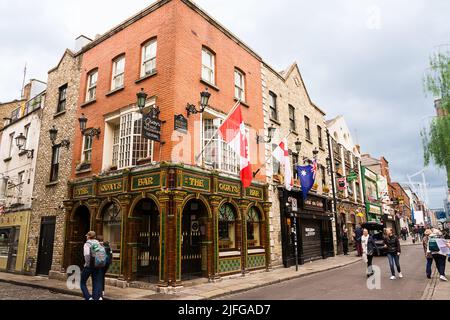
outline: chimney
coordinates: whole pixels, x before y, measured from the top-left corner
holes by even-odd
[[[23,91],[22,96],[22,100],[28,100],[30,99],[31,91],[31,87],[32,83],[31,81],[25,85]]]
[[[361,149],[359,144],[355,145],[355,146],[359,154],[361,154]]]
[[[90,43],[92,40],[87,37],[83,35],[79,35],[75,40],[75,52],[76,52],[80,51],[83,47]]]

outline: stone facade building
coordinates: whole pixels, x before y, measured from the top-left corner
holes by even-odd
[[[337,209],[339,234],[342,234],[345,227],[348,231],[348,235],[350,244],[354,242],[352,235],[357,225],[366,221],[365,212],[365,207],[362,182],[361,161],[361,157],[359,145],[354,144],[351,133],[343,116],[339,116],[331,120],[327,121],[327,127],[329,134],[331,149],[332,166],[335,177],[335,187],[337,198]]]
[[[73,141],[77,127],[76,114],[81,67],[81,55],[74,54],[71,50],[66,50],[57,66],[49,71],[45,107],[42,111],[41,118],[41,128],[39,138],[39,150],[36,161],[33,208],[32,214],[30,218],[30,224],[27,255],[29,260],[33,262],[29,271],[33,274],[48,275],[51,269],[55,271],[61,271],[64,242],[66,212],[62,202],[67,198],[68,186],[68,179],[71,173],[72,153]],[[57,130],[55,140],[51,141],[49,132],[53,129]]]
[[[294,249],[291,234],[291,225],[293,221],[287,213],[286,203],[293,201],[297,202],[298,211],[295,218],[297,225],[297,237],[299,241],[299,263],[321,258],[325,258],[333,255],[336,240],[332,213],[330,188],[331,182],[326,167],[328,152],[326,136],[325,113],[311,101],[298,67],[296,63],[292,64],[288,69],[282,72],[278,72],[263,62],[262,68],[263,98],[263,107],[266,133],[270,126],[276,129],[274,137],[266,146],[265,153],[267,161],[266,170],[269,187],[269,198],[273,208],[270,213],[271,255],[272,265],[282,264],[289,266],[295,263]],[[287,138],[294,178],[294,187],[292,191],[287,191],[284,187],[284,179],[283,172],[277,160],[271,157],[273,151],[285,136]],[[314,157],[314,149],[317,153],[318,168],[315,184],[305,202],[300,191],[300,182],[297,176],[296,165],[303,165]],[[296,146],[301,142],[301,147],[298,151]]]

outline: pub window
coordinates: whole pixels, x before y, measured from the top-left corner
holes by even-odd
[[[252,248],[261,247],[261,221],[259,211],[254,207],[253,207],[248,211],[247,216],[247,242],[248,248]]]
[[[215,169],[234,174],[237,174],[239,170],[238,158],[236,154],[229,144],[228,144],[219,137],[219,135],[216,135],[208,146],[206,145],[217,130],[220,125],[222,120],[218,118],[214,119],[203,119],[203,144],[206,148],[204,154],[204,160],[206,164]]]
[[[60,145],[54,145],[52,149],[51,169],[50,178],[50,182],[53,182],[58,180],[59,168],[59,161]]]
[[[4,257],[7,258],[9,253],[10,233],[10,229],[0,229],[0,257]]]
[[[104,145],[111,153],[110,163],[113,168],[118,170],[138,165],[141,160],[152,162],[153,150],[153,142],[143,137],[142,132],[142,114],[135,112],[129,112],[118,117],[112,120],[107,123],[111,130],[111,145]]]
[[[236,68],[234,73],[235,81],[235,98],[245,102],[245,76],[242,72],[237,69]]]
[[[124,82],[125,62],[125,56],[123,55],[114,60],[113,63],[112,84],[111,90],[114,90],[120,88],[124,86]]]
[[[92,147],[93,137],[89,135],[84,135],[83,141],[82,156],[82,162],[85,163],[89,163],[91,162],[92,152]]]
[[[306,139],[311,141],[310,123],[310,119],[306,116],[304,117],[305,123],[305,133]]]
[[[122,215],[122,211],[119,205],[115,203],[111,203],[104,209],[103,220],[103,235],[104,241],[109,241],[110,245],[114,258],[120,258],[121,242],[121,233]]]
[[[233,206],[229,204],[224,204],[219,210],[219,246],[221,250],[229,250],[236,249],[236,215]]]
[[[322,130],[321,126],[317,126],[318,134],[318,143],[320,148],[323,148],[323,141]]]
[[[277,97],[273,92],[269,91],[269,99],[270,115],[271,119],[276,120],[278,120],[277,101]]]
[[[97,83],[98,77],[98,70],[92,70],[88,75],[87,90],[86,99],[87,103],[89,101],[95,100],[96,96]]]
[[[205,48],[203,48],[202,51],[202,80],[214,85],[215,83],[215,56],[212,52]]]
[[[59,96],[58,100],[57,113],[61,112],[65,110],[66,110],[66,105],[67,91],[68,85],[66,84],[59,88]]]
[[[291,105],[289,105],[289,114],[290,130],[295,131],[296,131],[296,127],[295,112],[295,108]]]
[[[141,77],[152,74],[156,71],[156,61],[157,45],[157,41],[158,40],[154,39],[148,42],[142,46],[142,54]]]

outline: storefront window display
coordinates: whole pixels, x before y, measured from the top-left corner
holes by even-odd
[[[115,258],[120,256],[121,233],[122,213],[120,208],[116,203],[111,203],[104,209],[103,224],[103,236],[105,241],[109,241],[113,254]]]
[[[226,204],[220,207],[219,214],[219,246],[221,250],[230,250],[236,248],[236,217],[234,208],[230,204]]]
[[[260,216],[259,211],[254,207],[252,207],[249,211],[247,215],[247,236],[248,248],[261,247]]]

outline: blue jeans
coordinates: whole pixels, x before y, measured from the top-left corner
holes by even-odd
[[[433,258],[427,258],[426,271],[426,273],[427,277],[431,277],[432,272],[432,268]]]
[[[399,255],[396,253],[388,253],[387,255],[389,262],[391,272],[392,276],[395,276],[395,270],[394,263],[397,268],[398,273],[402,272],[401,271],[399,259]]]
[[[99,269],[93,268],[89,268],[85,267],[82,272],[80,282],[80,288],[83,294],[83,296],[85,300],[89,300],[91,297],[95,300],[99,300],[101,296],[102,290],[102,283],[101,270]],[[92,296],[89,292],[87,286],[87,282],[90,276],[91,278],[92,276],[92,285],[93,289]]]

